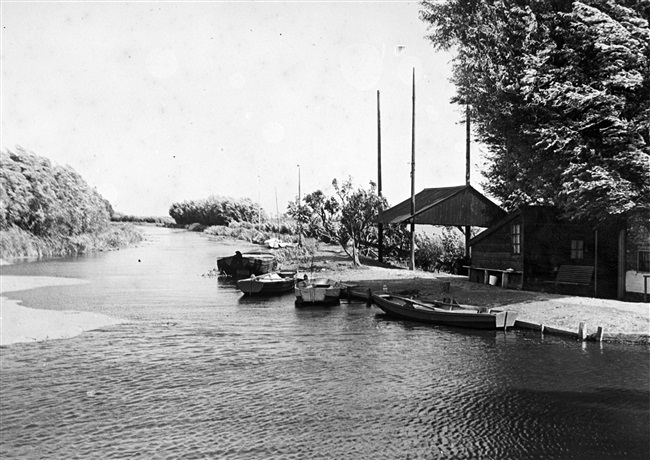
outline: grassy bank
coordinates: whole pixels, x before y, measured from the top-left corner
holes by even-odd
[[[131,224],[111,224],[105,230],[90,234],[72,236],[38,237],[14,226],[0,232],[0,258],[30,257],[63,256],[77,255],[95,251],[118,249],[143,240],[143,235]]]

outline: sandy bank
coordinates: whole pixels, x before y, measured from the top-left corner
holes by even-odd
[[[39,341],[53,339],[69,338],[80,334],[85,331],[121,323],[122,321],[105,315],[87,312],[69,311],[58,311],[35,309],[19,305],[19,301],[9,299],[3,296],[0,300],[0,345],[4,346],[15,343]],[[57,286],[82,284],[87,281],[77,279],[49,277],[13,276],[0,276],[0,294],[49,286]]]

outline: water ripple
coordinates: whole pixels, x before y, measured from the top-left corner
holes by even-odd
[[[180,233],[185,252],[173,247],[173,257],[157,245],[138,248],[140,258],[155,257],[161,267],[155,274],[139,271],[128,262],[129,251],[120,251],[83,262],[51,262],[62,276],[92,278],[87,285],[60,287],[56,294],[24,291],[24,305],[44,305],[52,299],[64,299],[76,309],[101,312],[130,320],[126,323],[90,332],[74,339],[18,345],[0,349],[0,455],[3,459],[212,458],[245,459],[447,459],[648,458],[649,408],[648,380],[650,351],[646,348],[589,344],[584,348],[571,342],[506,333],[461,331],[389,320],[375,308],[353,303],[313,310],[295,308],[291,295],[268,299],[243,299],[232,285],[196,276],[192,270],[214,262],[208,245],[195,245],[198,236]],[[46,264],[37,266],[47,276],[52,268]],[[70,305],[58,304],[51,308],[64,309]]]

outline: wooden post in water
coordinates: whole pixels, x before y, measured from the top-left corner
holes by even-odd
[[[578,331],[579,339],[583,341],[586,339],[587,335],[587,331],[586,326],[584,322],[580,322],[579,325]]]
[[[415,270],[415,216],[414,218],[415,210],[415,68],[413,68],[412,87],[412,140],[411,179],[411,212],[410,235],[410,257],[409,270]]]
[[[604,328],[599,326],[599,327],[597,328],[596,339],[598,342],[602,342],[603,340],[604,332]]]

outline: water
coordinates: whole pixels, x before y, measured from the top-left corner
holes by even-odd
[[[440,328],[389,320],[375,307],[342,301],[341,306],[295,309],[292,294],[270,299],[244,298],[231,282],[200,276],[212,267],[217,256],[234,253],[234,249],[195,233],[149,228],[149,242],[137,248],[73,259],[58,259],[3,267],[3,275],[65,276],[89,280],[87,284],[37,289],[7,294],[31,307],[60,310],[71,309],[103,313],[128,320],[124,324],[88,332],[76,338],[15,345],[1,349],[0,405],[1,415],[0,456],[4,459],[140,458],[291,459],[647,459],[650,454],[650,352],[648,347],[576,342],[518,332],[478,332]]]

